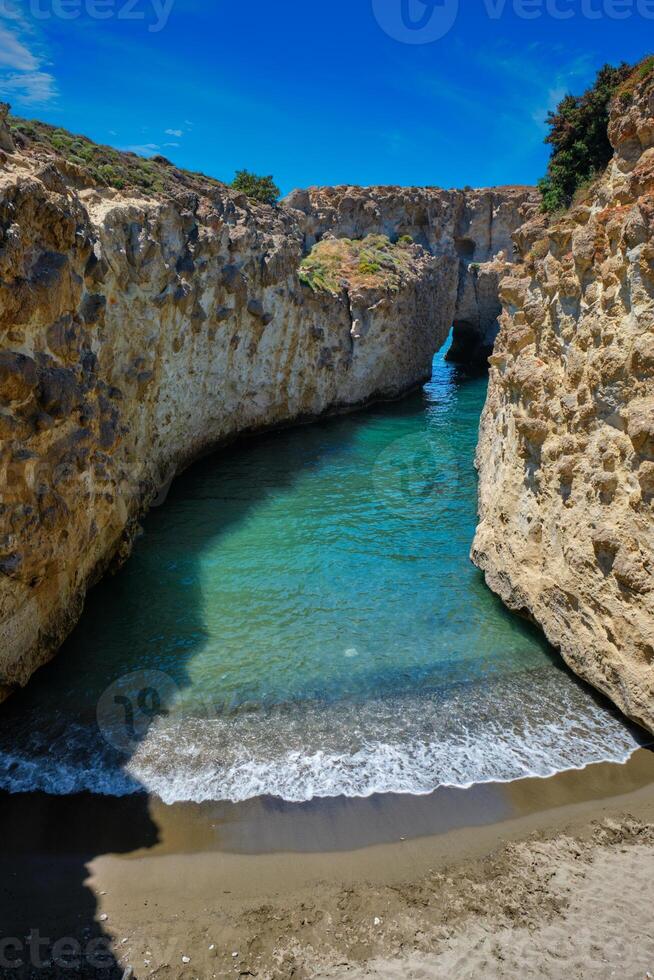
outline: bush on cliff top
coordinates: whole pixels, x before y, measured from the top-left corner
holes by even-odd
[[[244,169],[236,172],[236,175],[231,185],[233,189],[243,192],[249,197],[260,202],[272,205],[277,201],[280,195],[280,191],[274,182],[272,175],[264,176],[259,176]]]
[[[546,176],[538,182],[543,198],[543,210],[550,212],[567,208],[571,203],[576,190],[606,167],[612,157],[612,148],[608,138],[609,104],[621,85],[625,84],[634,71],[633,67],[624,63],[617,67],[606,65],[599,71],[593,85],[581,96],[566,95],[555,111],[548,114],[547,122],[550,130],[546,140],[553,148]]]
[[[300,265],[299,280],[316,292],[322,291],[337,294],[345,285],[354,286],[380,287],[395,290],[399,288],[402,276],[408,270],[412,252],[412,242],[405,236],[393,245],[385,235],[370,235],[363,239],[355,240],[345,238],[337,239],[326,239],[316,244]]]

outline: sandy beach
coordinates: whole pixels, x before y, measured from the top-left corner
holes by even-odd
[[[323,800],[297,806],[263,798],[243,804],[167,805],[145,795],[118,799],[91,797],[4,796],[0,806],[3,934],[20,940],[6,955],[22,961],[20,969],[4,964],[2,976],[70,976],[73,962],[75,975],[173,978],[264,977],[605,977],[644,978],[654,971],[654,927],[651,921],[654,872],[654,752],[641,749],[624,765],[602,764],[548,778],[475,786],[468,790],[441,789],[427,797],[375,797],[363,800]],[[67,936],[74,943],[55,966],[45,967],[47,949]],[[24,939],[32,930],[43,940],[41,969],[33,971],[33,955]],[[107,940],[110,950],[101,970],[87,961],[89,944],[96,950]]]

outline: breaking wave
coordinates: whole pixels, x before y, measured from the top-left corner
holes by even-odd
[[[46,746],[33,740],[22,749],[0,752],[0,787],[15,792],[42,790],[56,795],[87,791],[109,795],[123,795],[144,790],[159,796],[164,802],[222,800],[237,802],[264,795],[299,803],[318,797],[364,797],[379,793],[427,794],[440,786],[466,787],[476,783],[546,776],[604,761],[623,763],[647,738],[564,672],[550,667],[483,684],[460,684],[456,689],[359,702],[317,703],[256,710],[212,718],[157,718],[128,760],[98,736],[97,729],[74,725]]]

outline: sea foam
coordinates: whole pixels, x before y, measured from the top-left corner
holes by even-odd
[[[171,717],[158,719],[129,758],[122,757],[90,730],[78,725],[65,730],[47,752],[30,745],[0,753],[0,787],[15,792],[41,790],[58,795],[86,791],[116,796],[147,790],[166,802],[223,800],[236,802],[259,796],[274,796],[293,803],[320,797],[365,797],[378,793],[428,794],[440,786],[466,787],[478,783],[546,776],[600,762],[624,763],[647,738],[563,671],[542,669],[481,685],[460,685],[456,689],[358,702],[312,703],[213,718]]]

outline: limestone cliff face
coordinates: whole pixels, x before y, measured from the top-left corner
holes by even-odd
[[[17,148],[6,126],[6,106],[0,108],[0,697],[21,684],[54,653],[80,615],[86,591],[113,562],[127,556],[140,516],[173,474],[197,456],[237,434],[299,421],[400,394],[429,378],[433,354],[444,341],[455,317],[462,254],[469,260],[509,245],[509,226],[521,223],[516,201],[526,194],[508,190],[506,208],[493,191],[494,210],[511,214],[489,229],[489,192],[362,191],[371,223],[348,224],[342,192],[316,191],[275,208],[255,204],[224,186],[171,170],[166,193],[141,197],[100,185],[81,167],[58,158],[46,142]],[[364,236],[393,204],[384,231],[414,235],[399,281],[391,288],[344,280],[337,294],[315,293],[298,280],[298,265],[318,234]],[[296,206],[311,199],[341,200],[341,211],[307,213]],[[478,226],[480,245],[460,241],[461,234]]]
[[[504,310],[492,364],[489,394],[482,421],[477,461],[480,478],[480,523],[471,554],[491,586],[511,608],[533,616],[576,673],[613,699],[625,713],[654,732],[654,86],[650,80],[613,104],[610,136],[616,152],[607,172],[582,203],[544,231],[536,222],[516,236],[526,256],[500,284]]]
[[[452,318],[454,329],[450,360],[485,363],[496,337],[501,306],[498,293],[499,280],[513,261],[513,233],[537,214],[541,198],[534,188],[521,186],[462,190],[445,190],[437,188],[367,187],[341,186],[294,191],[285,201],[288,205],[302,212],[305,241],[308,247],[328,234],[356,239],[371,234],[384,234],[393,237],[409,235],[433,255],[456,260],[455,306]]]
[[[112,190],[77,187],[52,163],[40,168],[35,161],[15,155],[6,157],[0,175],[0,487],[0,688],[21,685],[57,647],[80,615],[85,592],[115,556],[127,553],[138,518],[162,484],[194,457],[238,433],[300,420],[401,393],[429,377],[432,356],[451,328],[453,260],[434,257],[415,245],[397,291],[344,287],[339,296],[315,295],[297,280],[304,239],[294,212],[256,205],[227,190],[211,190],[206,197],[186,195],[176,201],[128,199]]]

